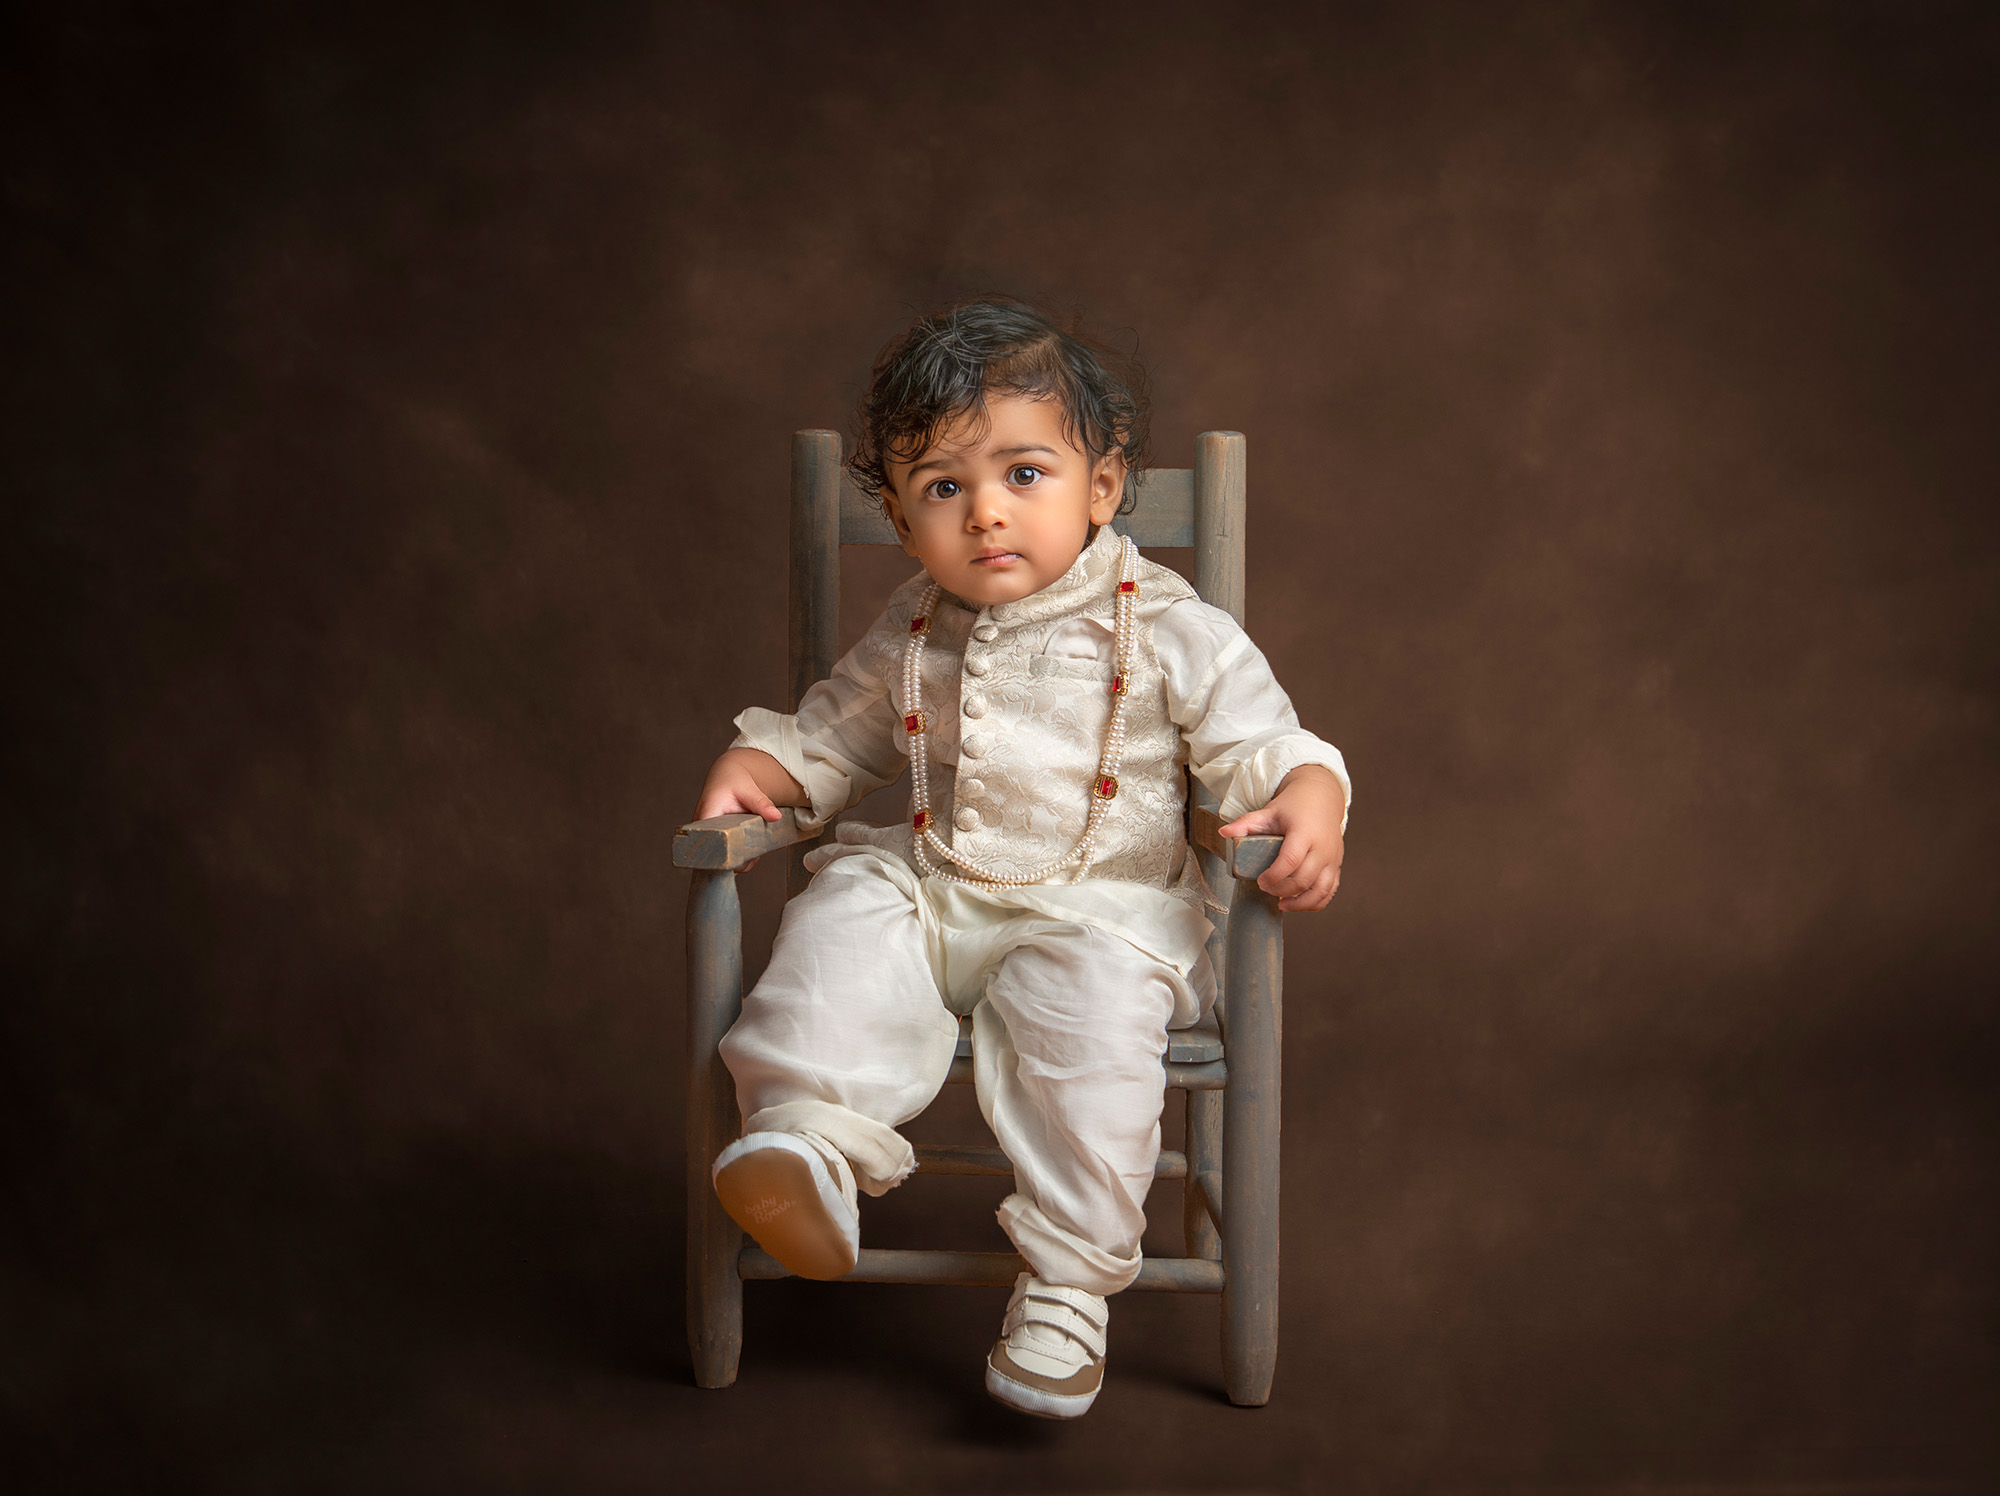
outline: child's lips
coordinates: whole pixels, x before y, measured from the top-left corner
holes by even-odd
[[[1021,559],[1018,553],[1007,551],[983,553],[973,558],[973,565],[999,565]]]

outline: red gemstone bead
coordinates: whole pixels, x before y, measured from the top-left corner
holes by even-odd
[[[1122,674],[1114,674],[1111,683],[1111,690],[1113,694],[1125,694],[1127,687],[1127,678]]]
[[[903,721],[906,732],[911,735],[923,734],[928,729],[924,712],[919,711],[906,714]]]
[[[925,614],[911,617],[909,628],[909,632],[914,635],[921,634],[927,632],[930,620]]]
[[[932,824],[934,819],[930,811],[925,810],[917,813],[913,818],[913,827],[916,831],[921,832],[929,828]]]
[[[1094,792],[1099,799],[1110,799],[1116,796],[1118,788],[1118,781],[1114,776],[1106,775],[1098,777],[1094,786]]]
[[[1138,589],[1136,581],[1121,581],[1118,585],[1118,592],[1128,594],[1136,594]]]

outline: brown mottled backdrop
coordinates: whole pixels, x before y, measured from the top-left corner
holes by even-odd
[[[9,1489],[192,1491],[1968,1491],[1996,1480],[1996,597],[1996,27],[1985,5],[1545,4],[838,8],[800,5],[278,8],[43,3],[2,22],[7,203],[5,1044],[4,1394]],[[1016,291],[1136,345],[1154,372],[1159,460],[1184,465],[1201,428],[1249,434],[1251,626],[1309,722],[1348,751],[1358,785],[1345,886],[1331,911],[1289,924],[1284,1336],[1275,1403],[1254,1413],[1220,1403],[1212,1301],[1120,1300],[1109,1390],[1081,1426],[1030,1424],[987,1404],[978,1376],[1001,1304],[992,1291],[753,1286],[742,1381],[728,1393],[690,1387],[680,1313],[682,898],[667,848],[738,708],[782,703],[787,433],[847,420],[872,352],[920,309],[980,288]],[[871,1206],[873,1239],[998,1245],[989,1184],[947,1180]],[[876,557],[849,576],[848,637],[906,562]],[[754,875],[752,935],[769,937],[778,878]]]

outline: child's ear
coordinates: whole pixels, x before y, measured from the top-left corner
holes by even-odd
[[[901,503],[891,487],[885,484],[880,491],[881,502],[897,534],[905,554],[917,559],[917,553],[913,546],[911,532],[902,512]]]
[[[1126,467],[1123,453],[1115,448],[1094,464],[1090,485],[1090,502],[1089,511],[1091,523],[1100,526],[1110,523],[1123,500],[1125,487]]]

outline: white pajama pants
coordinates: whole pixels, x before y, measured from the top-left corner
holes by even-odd
[[[1202,1004],[1177,968],[1104,930],[990,902],[956,884],[919,877],[898,860],[859,851],[830,861],[785,909],[769,965],[721,1046],[748,1130],[813,1131],[828,1139],[849,1159],[861,1189],[878,1196],[912,1172],[915,1154],[895,1128],[927,1107],[946,1079],[956,1043],[958,1013],[972,1013],[976,1090],[981,1110],[1015,1172],[1015,1189],[998,1210],[1003,1229],[1040,1278],[1104,1295],[1124,1289],[1138,1273],[1145,1201],[1159,1151],[1167,1029],[1195,1022]]]

